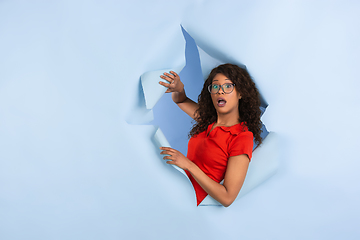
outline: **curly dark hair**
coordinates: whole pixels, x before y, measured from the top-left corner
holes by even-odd
[[[190,132],[188,137],[192,137],[206,130],[208,126],[217,120],[217,113],[212,101],[211,96],[207,88],[211,83],[216,74],[220,73],[223,74],[235,84],[236,91],[240,93],[242,98],[239,101],[239,110],[240,122],[244,122],[248,128],[253,133],[256,144],[261,144],[262,141],[261,134],[262,123],[260,119],[261,114],[260,105],[260,95],[250,75],[246,69],[232,64],[223,64],[213,69],[203,85],[203,88],[198,98],[198,103],[199,107],[196,111],[197,118],[195,120],[196,122]]]

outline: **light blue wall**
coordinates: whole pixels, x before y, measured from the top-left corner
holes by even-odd
[[[135,1],[19,1],[1,0],[0,5],[0,239],[210,239],[358,239],[360,235],[358,228],[360,209],[358,136],[360,129],[358,65],[360,61],[360,5],[358,1]],[[281,139],[281,166],[275,176],[227,208],[217,207],[196,207],[192,187],[178,171],[163,163],[151,140],[154,130],[154,126],[129,124],[128,118],[139,103],[140,91],[140,77],[144,72],[172,67],[177,64],[183,52],[180,23],[193,34],[198,44],[211,47],[246,65],[269,105],[263,119],[268,129],[277,133]],[[166,106],[170,115],[177,110],[173,103],[161,103],[154,108],[155,121],[158,125]],[[179,149],[186,149],[186,133],[179,127]],[[164,127],[164,133],[172,124],[175,129],[179,123],[175,120]],[[176,141],[177,135],[172,133],[168,138]],[[196,96],[196,92],[189,88],[188,93]]]

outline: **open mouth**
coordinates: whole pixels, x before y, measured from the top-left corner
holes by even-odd
[[[226,103],[226,100],[222,98],[219,98],[217,101],[217,105],[220,107],[224,107]]]

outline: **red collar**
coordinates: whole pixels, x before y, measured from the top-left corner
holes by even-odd
[[[248,131],[248,129],[244,122],[240,122],[242,123],[239,123],[229,127],[224,126],[220,126],[218,127],[224,131],[230,132],[233,135],[237,135],[242,132]],[[208,134],[211,128],[212,128],[215,123],[215,122],[208,126],[207,132]]]

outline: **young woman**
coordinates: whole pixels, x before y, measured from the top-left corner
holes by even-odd
[[[161,76],[167,82],[158,82],[167,88],[167,93],[172,92],[172,99],[181,109],[196,121],[189,135],[188,152],[187,157],[175,149],[163,146],[161,154],[169,155],[164,157],[168,164],[173,164],[185,170],[193,185],[196,193],[197,206],[208,194],[226,207],[232,204],[243,185],[252,153],[254,139],[259,145],[261,141],[260,101],[258,91],[247,70],[231,64],[223,64],[213,69],[205,82],[197,103],[189,99],[185,94],[184,85],[180,80],[178,74],[172,71]],[[224,179],[223,185],[219,183]]]

